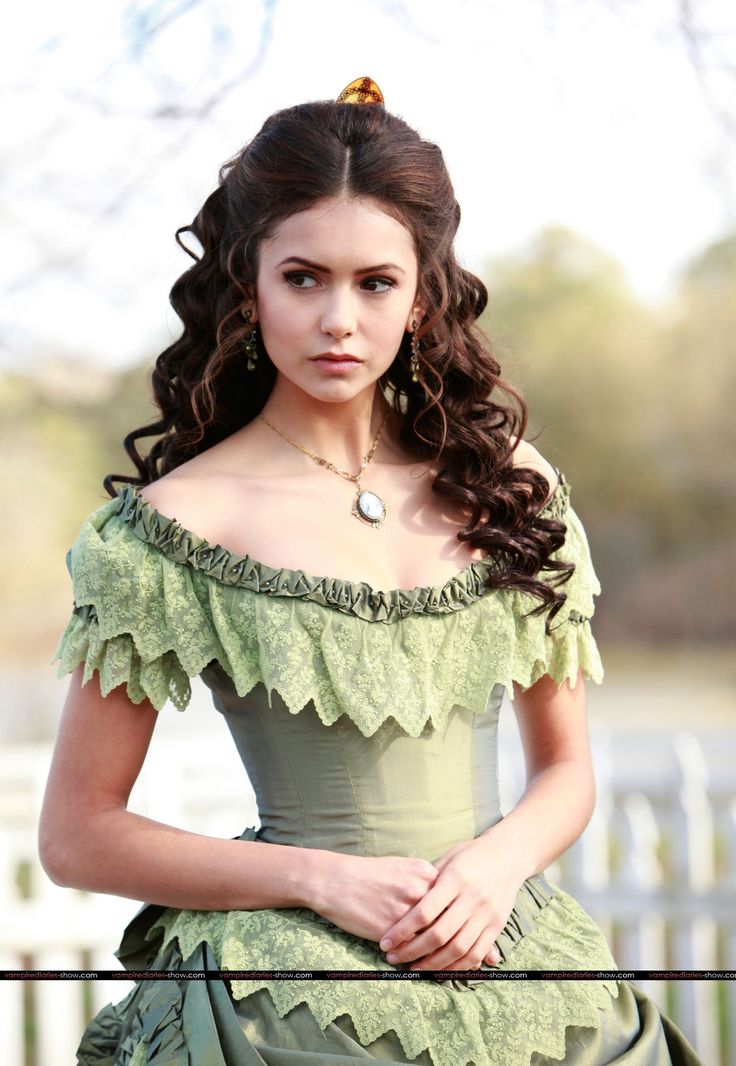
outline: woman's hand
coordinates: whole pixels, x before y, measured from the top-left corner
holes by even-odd
[[[479,838],[453,846],[432,865],[440,872],[427,893],[402,917],[386,930],[378,946],[388,952],[386,960],[394,964],[421,960],[410,969],[477,969],[483,960],[495,965],[501,958],[492,944],[508,920],[524,875],[509,858],[507,854],[494,847],[490,831]],[[388,937],[392,942],[391,948],[384,945]]]
[[[340,928],[357,936],[377,942],[384,931],[398,920],[423,897],[439,875],[435,865],[423,859],[400,856],[356,856],[329,851],[329,862],[320,864],[320,879],[309,895],[310,907]]]

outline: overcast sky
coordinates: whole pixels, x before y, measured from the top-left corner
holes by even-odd
[[[675,272],[689,256],[736,225],[736,141],[717,112],[733,114],[734,80],[716,69],[734,45],[736,12],[732,3],[664,0],[516,0],[504,3],[485,0],[251,0],[133,3],[47,2],[16,5],[0,46],[6,122],[3,134],[3,364],[17,367],[56,353],[78,354],[112,367],[152,357],[178,333],[178,321],[168,304],[168,290],[189,261],[173,242],[174,229],[189,222],[216,181],[218,166],[254,135],[269,112],[304,100],[332,98],[354,77],[370,74],[382,88],[388,106],[442,147],[463,212],[457,250],[470,269],[481,269],[484,259],[514,250],[544,223],[570,225],[621,260],[636,291],[650,302],[666,301]],[[677,11],[689,5],[706,36],[700,80],[678,26]]]

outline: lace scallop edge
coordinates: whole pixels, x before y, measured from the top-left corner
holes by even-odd
[[[523,692],[547,674],[559,687],[567,681],[574,686],[580,672],[595,684],[602,684],[605,671],[587,618],[570,625],[557,637],[542,636],[539,643],[523,647],[505,664],[488,687],[461,699],[451,693],[441,705],[426,706],[413,716],[401,713],[397,706],[382,715],[371,715],[358,704],[346,708],[326,704],[316,683],[299,697],[288,685],[265,682],[261,673],[242,662],[230,661],[224,654],[214,660],[208,651],[200,655],[201,663],[182,665],[177,647],[169,648],[151,660],[143,659],[132,635],[127,631],[101,638],[95,607],[91,605],[78,607],[73,613],[59,641],[51,663],[58,662],[56,675],[59,679],[83,663],[82,685],[87,684],[97,671],[101,694],[105,696],[124,683],[128,697],[137,706],[147,698],[158,712],[170,701],[182,714],[192,698],[191,680],[216,663],[232,683],[239,697],[243,698],[259,684],[265,684],[270,705],[275,692],[292,714],[300,713],[311,701],[321,722],[329,727],[343,714],[347,715],[366,737],[370,736],[390,717],[410,736],[418,737],[430,720],[435,728],[443,728],[453,707],[460,704],[475,714],[485,713],[493,686],[502,685],[512,699],[514,682]]]

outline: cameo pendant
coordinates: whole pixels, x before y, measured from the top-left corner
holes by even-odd
[[[357,492],[353,502],[352,513],[375,528],[381,526],[386,516],[387,507],[377,494],[367,490]]]

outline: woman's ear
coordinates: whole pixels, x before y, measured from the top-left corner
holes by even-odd
[[[426,316],[424,308],[420,303],[415,303],[415,304],[407,320],[407,324],[406,328],[408,332],[413,332],[413,322],[416,321],[420,326]]]

